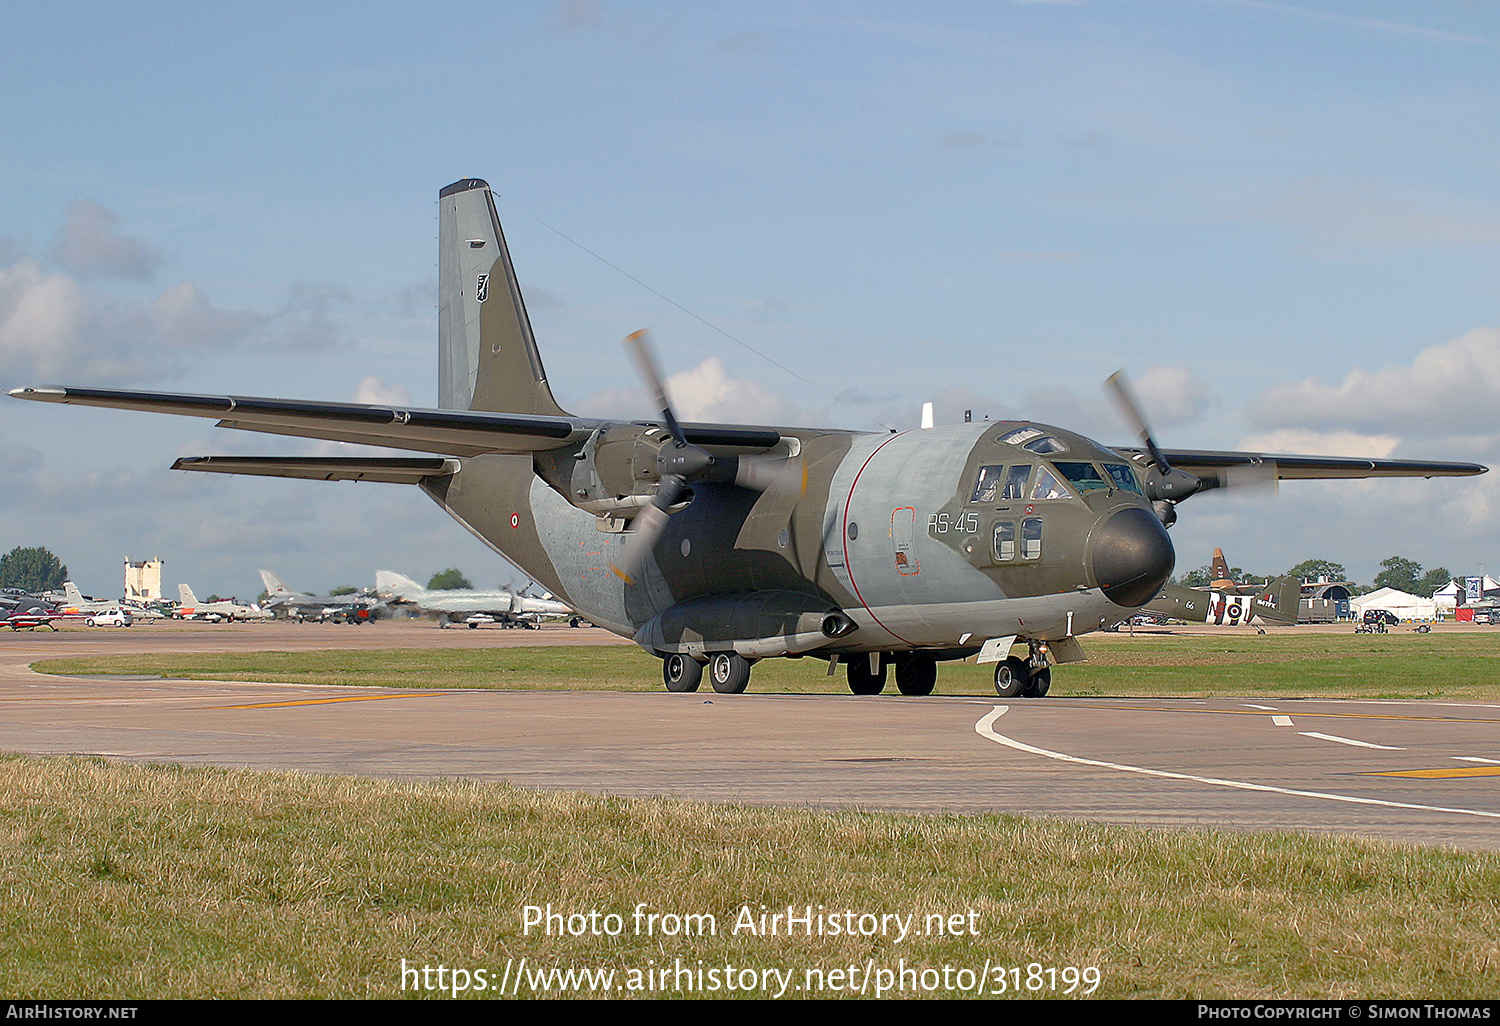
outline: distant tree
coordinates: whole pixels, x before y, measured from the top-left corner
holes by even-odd
[[[1211,566],[1203,566],[1182,575],[1179,583],[1184,586],[1194,588],[1207,587],[1213,578]]]
[[[427,586],[429,590],[454,590],[458,589],[471,590],[474,585],[456,568],[450,568],[433,575]]]
[[[358,591],[354,586],[343,585],[334,588],[329,591],[330,596],[337,596],[354,594]]]
[[[1423,571],[1421,565],[1413,561],[1396,555],[1382,561],[1380,565],[1385,569],[1375,577],[1374,584],[1375,589],[1386,587],[1411,594],[1415,594]]]
[[[1414,593],[1424,597],[1431,597],[1435,593],[1452,583],[1452,574],[1447,568],[1438,567],[1424,575],[1418,583]]]
[[[223,601],[223,598],[216,593],[213,593],[203,600],[206,603],[213,603]]]
[[[18,588],[30,592],[38,592],[62,587],[68,579],[68,568],[62,565],[56,556],[44,547],[22,548],[18,546],[0,558],[0,587]]]
[[[1321,577],[1325,577],[1331,581],[1343,581],[1347,579],[1347,572],[1344,566],[1327,560],[1317,559],[1311,559],[1298,564],[1287,571],[1287,575],[1294,576],[1304,580],[1316,580]]]

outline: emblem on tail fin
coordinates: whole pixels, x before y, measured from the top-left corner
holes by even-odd
[[[476,298],[477,302],[484,303],[488,297],[488,288],[489,274],[479,274],[477,277]]]

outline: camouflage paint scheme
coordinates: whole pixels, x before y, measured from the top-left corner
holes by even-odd
[[[990,422],[890,433],[676,423],[668,405],[661,421],[622,422],[572,417],[553,398],[489,188],[482,180],[464,179],[440,191],[439,409],[408,409],[354,404],[53,387],[15,389],[15,397],[218,418],[219,426],[436,453],[435,458],[199,457],[176,461],[181,470],[416,484],[469,530],[596,624],[628,637],[664,660],[664,679],[671,690],[694,690],[707,661],[716,690],[743,691],[754,659],[809,654],[846,664],[853,691],[878,692],[890,664],[904,693],[930,693],[938,661],[973,655],[997,663],[996,688],[1004,696],[1046,694],[1052,663],[1084,658],[1075,637],[1113,623],[1158,596],[1175,562],[1166,529],[1180,494],[1154,482],[1165,458],[1208,488],[1246,466],[1281,477],[1423,476],[1482,473],[1478,465],[1108,448],[1061,428],[1017,422]],[[660,535],[641,529],[657,509]],[[1025,657],[1008,656],[1013,643],[1025,646]]]

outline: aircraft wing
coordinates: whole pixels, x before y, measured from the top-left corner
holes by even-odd
[[[251,397],[203,395],[53,386],[14,388],[9,395],[31,400],[213,418],[223,427],[462,456],[543,451],[582,441],[607,421],[593,419],[457,410],[397,407]],[[697,445],[767,449],[781,441],[781,432],[768,428],[683,424],[687,439]]]
[[[177,470],[337,481],[343,480],[417,484],[424,478],[448,476],[458,471],[460,462],[451,458],[417,458],[259,457],[203,456],[179,458],[171,468]]]
[[[1172,466],[1204,478],[1216,478],[1222,472],[1240,468],[1263,468],[1274,473],[1277,479],[1353,479],[1379,477],[1406,477],[1471,476],[1487,472],[1488,467],[1472,463],[1437,461],[1377,459],[1198,450],[1163,450],[1163,454]],[[1117,447],[1115,451],[1135,461],[1149,460],[1150,456],[1145,448]]]

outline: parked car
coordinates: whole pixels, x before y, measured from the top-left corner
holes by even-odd
[[[105,626],[128,627],[132,625],[133,618],[129,610],[119,607],[112,607],[101,612],[97,612],[87,617],[86,622],[88,626]]]
[[[1398,617],[1393,613],[1387,610],[1371,609],[1363,611],[1363,622],[1367,624],[1374,623],[1381,623],[1389,625],[1396,625],[1400,622]]]

